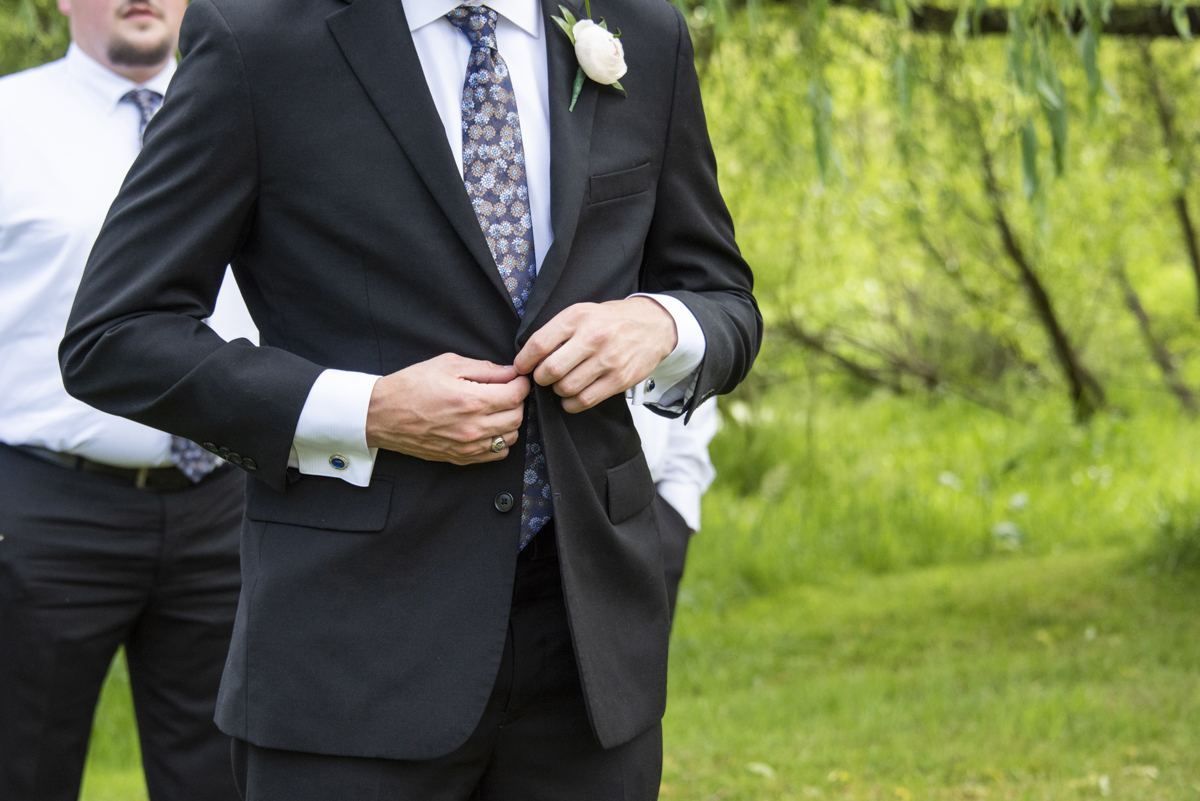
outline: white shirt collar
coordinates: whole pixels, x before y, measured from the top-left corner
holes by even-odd
[[[472,5],[486,5],[533,37],[538,38],[540,34],[539,17],[541,6],[537,0],[467,0]],[[454,9],[463,4],[463,0],[403,0],[404,11],[410,30],[415,31],[441,18]]]
[[[73,42],[69,47],[65,60],[68,71],[78,82],[109,105],[115,106],[128,91],[138,88],[147,88],[164,95],[176,68],[175,59],[170,59],[164,69],[144,84],[138,84],[114,72],[93,59]]]

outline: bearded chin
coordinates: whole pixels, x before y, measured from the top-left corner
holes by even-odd
[[[171,50],[172,45],[169,38],[165,38],[154,46],[139,46],[128,40],[119,38],[109,42],[108,55],[110,62],[115,65],[131,67],[148,67],[157,65],[165,61]]]

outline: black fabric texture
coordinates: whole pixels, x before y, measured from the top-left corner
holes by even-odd
[[[246,801],[324,801],[335,798],[362,801],[571,801],[651,801],[657,797],[661,776],[661,728],[657,724],[621,746],[604,750],[591,732],[571,644],[552,523],[519,556],[508,629],[499,671],[483,714],[467,741],[447,756],[418,761],[325,756],[263,748],[235,740],[234,760]]]
[[[628,58],[627,95],[589,81],[568,112],[576,65],[572,47],[551,20],[558,3],[544,0],[550,105],[553,246],[548,249],[522,319],[514,312],[462,184],[403,15],[396,0],[195,0],[184,18],[181,65],[92,252],[60,352],[67,391],[98,407],[192,439],[227,447],[258,464],[242,541],[245,582],[217,713],[222,730],[260,747],[325,754],[412,759],[439,758],[466,743],[487,705],[505,647],[520,517],[496,510],[497,494],[521,495],[521,458],[463,468],[381,451],[369,492],[332,478],[288,474],[287,460],[300,410],[317,375],[328,368],[387,374],[447,352],[508,365],[530,335],[571,304],[621,299],[641,289],[675,295],[695,313],[708,345],[695,397],[729,391],[748,373],[760,343],[761,321],[718,184],[685,22],[666,0],[611,0],[604,13],[622,31]],[[616,396],[581,414],[566,414],[552,390],[538,388],[536,402],[551,477],[566,606],[590,721],[601,745],[617,746],[656,726],[665,708],[669,617],[649,474],[610,483],[609,471],[639,457],[640,444],[624,399]],[[228,262],[262,336],[262,347],[223,342],[200,322],[211,310]]]
[[[119,646],[125,645],[149,798],[185,801],[233,801],[237,797],[229,764],[230,741],[213,723],[218,685],[226,657],[239,592],[238,535],[245,479],[234,470],[179,492],[146,493],[114,477],[66,469],[0,444],[0,797],[6,801],[77,801],[100,687]]]
[[[685,570],[688,547],[693,533],[682,516],[660,495],[656,494],[654,501],[659,527],[662,546],[664,571],[670,616],[673,621],[677,604],[678,591]]]

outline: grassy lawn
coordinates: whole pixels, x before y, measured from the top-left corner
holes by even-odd
[[[804,585],[706,610],[691,596],[685,596],[674,640],[663,799],[938,798],[1058,799],[1063,798],[1200,799],[1200,585],[1148,575],[1121,550],[1096,550],[1031,558],[1015,557],[967,566],[929,568],[890,575],[842,577],[825,586]],[[86,801],[143,799],[126,690],[119,662],[106,689],[85,786]],[[694,544],[698,562],[708,558],[704,536]]]
[[[1123,551],[1098,551],[998,561],[969,567],[940,567],[884,577],[845,579],[824,587],[799,587],[704,615],[683,609],[674,641],[663,797],[696,799],[889,798],[998,798],[1051,799],[1110,795],[1119,798],[1200,799],[1200,596],[1197,585],[1156,578],[1132,567]]]

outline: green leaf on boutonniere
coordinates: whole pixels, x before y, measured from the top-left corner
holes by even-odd
[[[628,96],[626,91],[620,83],[619,81],[615,81],[610,85],[614,88],[620,91],[627,96]]]
[[[571,102],[568,111],[573,112],[574,107],[583,87],[586,77],[582,66],[578,66],[577,73],[574,82]]]
[[[566,34],[573,47],[575,45],[572,25],[562,18],[552,16],[552,18]]]
[[[573,32],[573,27],[577,24],[577,20],[569,9],[562,5],[558,6],[564,17],[551,17],[566,34],[573,47],[575,44],[575,38]]]

